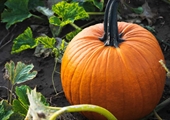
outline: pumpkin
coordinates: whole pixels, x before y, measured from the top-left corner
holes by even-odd
[[[123,22],[117,22],[116,13],[118,4],[117,0],[109,0],[105,12],[104,23],[99,23],[95,25],[90,26],[84,29],[74,37],[67,47],[62,59],[61,68],[61,79],[63,90],[68,101],[72,104],[92,104],[100,106],[105,108],[115,115],[118,120],[137,120],[149,114],[156,106],[161,98],[164,87],[165,81],[166,73],[159,62],[160,59],[164,60],[164,57],[158,42],[154,36],[148,31],[142,27],[136,24],[129,23]],[[83,112],[84,115],[91,120],[103,120],[105,118],[95,113],[87,112]]]

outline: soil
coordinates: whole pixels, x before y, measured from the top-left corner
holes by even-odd
[[[61,107],[65,106],[70,105],[66,99],[62,89],[60,77],[60,65],[58,62],[56,70],[59,72],[54,75],[55,85],[56,89],[59,94],[56,97],[55,94],[54,89],[52,83],[52,74],[54,67],[54,58],[55,57],[51,56],[45,58],[41,57],[35,57],[34,54],[34,50],[27,50],[22,52],[18,54],[11,54],[12,42],[13,39],[15,38],[24,31],[27,27],[32,25],[36,23],[33,23],[28,20],[25,21],[21,23],[19,23],[14,26],[13,26],[8,30],[5,29],[5,25],[4,23],[0,23],[0,70],[2,70],[0,73],[0,86],[6,86],[9,82],[3,79],[3,72],[5,63],[10,61],[11,60],[15,62],[21,61],[27,64],[33,63],[34,67],[34,69],[38,71],[38,74],[35,79],[32,80],[25,83],[23,83],[28,85],[32,88],[36,87],[38,92],[40,92],[47,98],[48,102],[50,102],[52,106],[57,106]],[[152,3],[150,4],[154,7],[153,8],[157,9],[160,16],[161,16],[161,21],[160,19],[156,20],[156,22],[152,25],[154,26],[156,31],[155,36],[160,40],[159,42],[165,57],[167,67],[170,68],[170,46],[167,45],[163,42],[169,43],[170,45],[170,6],[162,1],[158,1],[153,4]],[[78,113],[68,113],[57,119],[61,120],[66,118],[70,120],[87,120],[84,116]],[[170,104],[164,108],[158,112],[158,113],[163,120],[170,120]],[[44,25],[40,24],[37,29],[34,30],[35,37],[42,33],[44,33],[50,35],[49,28],[47,24]],[[160,102],[165,100],[170,97],[170,79],[167,78],[164,91],[162,98]],[[4,88],[0,88],[0,98],[5,100],[8,96],[7,97],[7,92]],[[151,117],[150,120],[154,120],[157,118]],[[40,29],[43,28],[42,30]],[[71,28],[66,28],[69,29]]]

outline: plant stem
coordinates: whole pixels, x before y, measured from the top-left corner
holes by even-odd
[[[55,86],[54,80],[54,76],[56,69],[57,62],[55,60],[54,64],[54,68],[52,74],[52,82],[53,88],[57,96],[58,93]]]
[[[12,93],[9,94],[9,103],[12,104],[12,98],[13,89],[14,85],[12,83],[11,88],[11,90],[10,90]]]
[[[32,14],[32,16],[36,18],[44,21],[44,19],[36,15]]]
[[[104,19],[104,30],[105,32],[102,38],[98,38],[102,41],[105,42],[105,45],[110,46],[114,46],[116,48],[120,45],[118,44],[124,41],[120,38],[122,34],[123,33],[119,34],[118,31],[117,19],[117,15],[118,3],[121,1],[117,0],[109,0],[106,7]]]
[[[105,116],[108,120],[117,120],[115,116],[107,110],[101,107],[94,105],[87,104],[84,104],[80,105],[76,105],[64,107],[59,110],[53,114],[50,118],[50,120],[56,120],[57,117],[62,114],[66,112],[79,112],[86,111],[95,112]]]
[[[88,15],[104,15],[104,12],[87,12]]]
[[[80,30],[82,29],[74,23],[70,23],[70,25],[74,27],[75,29]]]
[[[154,109],[153,113],[154,111],[154,114],[158,120],[162,120],[162,118],[158,115],[156,111]]]
[[[170,98],[167,99],[158,105],[156,106],[155,111],[157,112],[164,108],[165,107],[169,104],[170,104]],[[153,111],[152,113],[148,115],[142,119],[140,120],[146,120],[154,114]]]

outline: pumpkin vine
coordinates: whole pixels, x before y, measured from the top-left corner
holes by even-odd
[[[117,19],[117,15],[118,3],[121,1],[117,0],[109,0],[106,7],[105,11],[104,20],[104,34],[102,38],[98,38],[102,41],[105,42],[106,47],[107,46],[112,46],[117,47],[120,45],[118,44],[122,42],[125,40],[121,39],[122,33],[119,34],[118,31]]]

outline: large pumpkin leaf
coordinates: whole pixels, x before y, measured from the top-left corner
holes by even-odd
[[[10,117],[14,112],[12,109],[12,107],[6,102],[8,101],[2,100],[0,103],[0,120],[8,120]]]
[[[33,68],[34,67],[33,64],[31,64],[27,65],[21,62],[17,62],[17,63],[16,67],[15,64],[13,61],[9,61],[11,62],[8,62],[5,64],[5,68],[7,71],[9,78],[10,82],[11,80],[12,85],[19,84],[27,81],[32,79],[37,75],[37,71],[32,71],[31,73],[31,71]]]
[[[21,22],[27,18],[31,17],[33,15],[29,12],[28,5],[28,1],[30,0],[6,0],[8,1],[4,4],[7,6],[7,10],[6,8],[1,15],[2,19],[2,22],[7,22],[6,27],[7,29],[12,25],[18,22]]]
[[[68,3],[64,1],[60,2],[52,6],[52,10],[55,11],[53,12],[59,16],[52,16],[49,18],[49,22],[52,24],[63,27],[64,26],[70,23],[72,23],[76,20],[88,18],[89,17],[87,13],[84,9],[84,8],[78,5],[78,3]]]
[[[32,49],[36,47],[38,43],[38,41],[36,41],[33,37],[33,35],[31,30],[29,27],[23,32],[25,33],[20,34],[18,37],[13,40],[13,44],[11,53],[13,54],[14,53],[18,53],[24,50],[28,49]]]
[[[13,109],[14,111],[19,113],[23,115],[24,116],[26,116],[29,106],[29,101],[27,95],[25,94],[27,91],[28,89],[30,92],[31,88],[29,86],[23,85],[15,88],[15,92],[18,98],[19,99],[14,99],[13,102],[12,107],[13,105]]]

